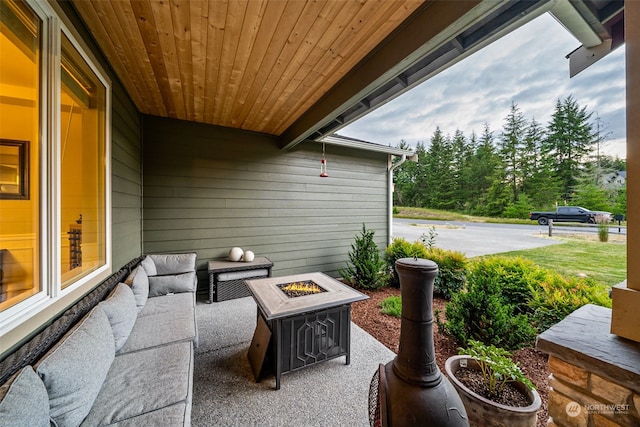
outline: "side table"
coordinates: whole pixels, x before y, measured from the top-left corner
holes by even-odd
[[[233,262],[226,260],[212,260],[208,262],[209,286],[209,296],[208,303],[217,302],[237,298],[245,297],[251,295],[245,284],[245,279],[249,279],[267,277],[271,277],[273,263],[267,257],[256,257],[252,262]]]

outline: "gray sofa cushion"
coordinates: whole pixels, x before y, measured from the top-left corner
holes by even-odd
[[[195,292],[196,280],[196,272],[187,272],[189,273],[184,273],[172,275],[149,277],[149,296],[151,297],[170,294],[171,293],[176,293]]]
[[[195,311],[194,307],[182,306],[180,310],[176,310],[144,316],[139,316],[131,333],[127,341],[118,354],[126,353],[182,341],[194,341],[196,338]],[[172,295],[164,297],[158,297],[163,299],[172,297]],[[156,298],[150,298],[150,302]],[[162,334],[157,332],[162,330]]]
[[[189,427],[191,425],[190,421],[191,417],[191,403],[181,402],[162,408],[149,413],[144,413],[117,423],[114,427],[141,427],[139,426],[150,427],[179,426]],[[84,422],[81,427],[95,427],[95,426]]]
[[[185,254],[153,254],[149,256],[154,262],[157,271],[157,275],[166,275],[191,272],[195,272],[196,270],[195,266],[196,258],[196,253],[187,253]]]
[[[147,274],[143,267],[139,266],[134,269],[125,282],[128,285],[130,285],[134,295],[137,307],[140,312],[146,303],[147,299],[149,295],[149,282]]]
[[[193,293],[178,293],[180,294],[175,294],[149,298],[143,310],[138,313],[138,317],[142,317],[150,315],[166,313],[170,315],[177,315],[187,308],[195,308],[195,298]]]
[[[136,321],[138,312],[135,298],[132,289],[124,283],[119,283],[109,297],[97,305],[104,311],[108,318],[113,331],[116,353],[122,347],[127,340]]]
[[[158,274],[154,261],[148,256],[146,256],[141,262],[140,264],[145,270],[148,276],[154,276]]]
[[[119,354],[114,361],[92,409],[82,424],[86,426],[108,425],[123,422],[141,414],[146,414],[179,403],[191,402],[193,370],[193,347],[191,342],[180,342],[131,353]]]
[[[0,389],[0,426],[15,426],[46,427],[50,427],[49,410],[49,398],[44,384],[38,375],[36,374],[31,366],[27,366],[17,373],[14,378],[5,384]]]
[[[78,426],[90,411],[107,375],[115,356],[115,347],[113,333],[107,316],[103,310],[95,308],[81,321],[78,327],[73,329],[63,337],[59,344],[53,347],[36,367],[36,371],[44,383],[48,391],[50,407],[50,416],[57,423],[58,427]]]

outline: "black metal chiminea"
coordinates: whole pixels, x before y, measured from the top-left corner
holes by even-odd
[[[432,309],[434,281],[438,273],[438,267],[433,261],[413,258],[403,258],[396,261],[395,267],[400,280],[402,303],[401,331],[399,351],[395,359],[385,365],[381,364],[372,379],[369,396],[369,413],[371,427],[438,426],[456,427],[469,425],[466,411],[458,394],[450,382],[440,371],[436,363],[433,336],[433,313]]]

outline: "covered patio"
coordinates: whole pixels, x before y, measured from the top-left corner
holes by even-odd
[[[640,3],[632,1],[569,0],[547,1],[267,1],[31,1],[3,3],[3,20],[15,24],[14,15],[5,15],[5,4],[17,4],[16,10],[31,10],[38,25],[16,26],[18,37],[37,35],[33,48],[15,50],[31,60],[32,68],[47,75],[38,87],[23,89],[21,67],[3,75],[1,100],[17,119],[3,122],[2,139],[31,140],[31,193],[1,201],[5,282],[13,286],[0,300],[0,357],[41,329],[110,274],[144,253],[198,252],[198,286],[204,292],[207,282],[206,261],[225,257],[230,247],[241,246],[274,261],[274,276],[319,271],[337,277],[353,238],[364,222],[375,233],[379,247],[390,239],[393,160],[409,158],[413,152],[335,137],[338,130],[539,15],[550,11],[576,38],[578,48],[569,55],[571,73],[588,72],[589,65],[625,42],[627,51],[628,279],[613,291],[613,309],[608,318],[613,338],[637,347],[640,337],[640,263],[633,263],[640,252],[640,112],[640,28]],[[278,405],[241,410],[252,394],[270,387],[269,381],[254,385],[242,355],[256,318],[249,299],[224,305],[197,306],[203,341],[196,358],[201,382],[196,382],[193,424],[260,425],[262,412],[279,407],[294,383],[333,396],[323,382],[340,384],[353,400],[340,399],[338,415],[358,425],[365,425],[365,389],[375,366],[392,358],[390,352],[356,329],[357,350],[348,375],[342,375],[340,359],[283,377],[283,390],[271,393],[261,404],[278,398]],[[63,193],[83,176],[62,177],[64,171],[76,170],[63,163],[65,125],[84,103],[89,110],[98,98],[104,107],[95,120],[87,122],[102,143],[92,144],[78,131],[79,148],[100,146],[103,151],[90,154],[101,169],[86,166],[94,181],[84,180],[97,197],[89,215],[77,195]],[[102,225],[90,251],[69,264],[66,233],[84,222],[85,228]],[[105,96],[90,97],[85,77],[95,72]],[[635,403],[640,395],[637,383],[623,395]],[[564,391],[551,415],[561,415],[568,390]],[[589,373],[588,356],[570,360]],[[326,157],[329,178],[320,177],[320,161]],[[54,90],[62,84],[70,88],[65,98]],[[238,308],[243,316],[224,316],[225,311]],[[44,65],[32,58],[43,48]],[[80,156],[73,165],[94,165]],[[567,425],[576,419],[558,419],[557,425]],[[328,414],[319,403],[317,415]]]

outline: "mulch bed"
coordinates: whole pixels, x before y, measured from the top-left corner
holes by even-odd
[[[386,287],[377,291],[360,290],[371,298],[370,299],[352,304],[352,321],[371,335],[392,351],[397,354],[400,336],[400,319],[392,316],[382,314],[378,304],[388,296],[400,296],[400,289]],[[522,371],[534,384],[542,400],[542,406],[538,414],[537,427],[546,427],[548,417],[547,408],[549,371],[547,361],[547,355],[531,347],[513,352],[513,359],[520,364]],[[458,354],[458,345],[453,338],[439,332],[438,327],[434,323],[434,342],[436,362],[444,374],[444,363],[448,357]],[[434,308],[440,311],[441,320],[444,321],[446,300],[434,296],[433,304]]]

